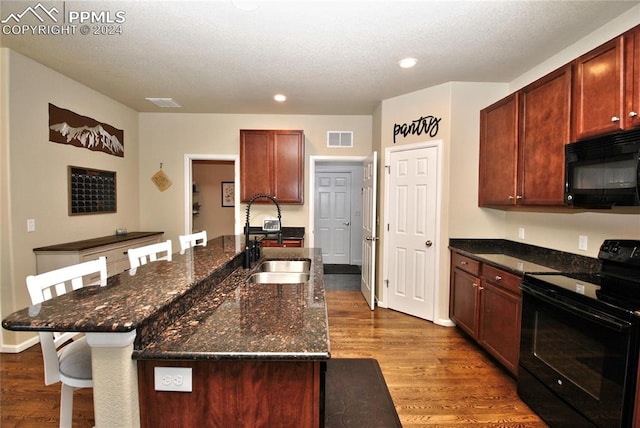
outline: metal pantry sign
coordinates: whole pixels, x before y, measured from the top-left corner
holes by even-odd
[[[396,138],[399,134],[406,138],[409,135],[416,135],[418,136],[424,134],[430,137],[435,137],[439,130],[439,124],[442,119],[431,115],[423,116],[411,122],[402,124],[394,124],[394,132],[393,143],[396,144]]]

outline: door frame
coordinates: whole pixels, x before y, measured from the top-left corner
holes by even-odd
[[[314,196],[316,188],[315,181],[316,167],[316,163],[322,162],[341,163],[351,163],[358,162],[362,163],[366,158],[366,156],[327,156],[313,155],[309,157],[309,194]],[[308,214],[309,216],[308,221],[309,229],[305,235],[305,246],[313,248],[315,239],[315,197],[308,197],[309,209]]]
[[[389,185],[390,181],[388,175],[389,161],[391,153],[403,151],[409,151],[434,147],[437,149],[437,162],[438,172],[436,178],[436,200],[437,206],[435,218],[435,240],[437,247],[435,253],[435,280],[434,289],[433,314],[434,322],[441,319],[439,311],[439,304],[438,300],[440,295],[440,282],[442,275],[440,268],[441,254],[442,240],[441,222],[442,210],[442,187],[444,174],[443,167],[443,140],[434,140],[429,141],[390,147],[385,149],[385,159],[384,171],[380,174],[384,176],[384,186],[383,217],[385,221],[381,228],[384,241],[382,250],[383,254],[382,259],[382,278],[387,282],[389,275],[390,256],[389,241],[389,232],[386,226],[388,222],[390,210]],[[388,308],[388,287],[382,285],[382,300],[378,302],[378,306]]]
[[[192,164],[194,160],[205,160],[228,161],[233,161],[234,165],[234,184],[236,182],[234,196],[234,235],[241,235],[243,227],[241,223],[240,206],[240,176],[239,155],[197,154],[184,154],[184,216],[184,234],[190,234],[192,230]]]

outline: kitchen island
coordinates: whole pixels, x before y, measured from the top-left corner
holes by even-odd
[[[320,250],[305,248],[266,248],[261,259],[311,260],[309,281],[299,284],[248,284],[246,280],[255,268],[242,269],[243,238],[239,236],[223,236],[211,240],[206,247],[195,247],[182,255],[174,253],[172,262],[157,262],[142,266],[132,276],[129,271],[109,278],[106,287],[87,287],[12,314],[2,322],[5,329],[25,331],[84,331],[92,348],[94,383],[94,403],[97,427],[161,426],[169,422],[167,414],[182,409],[179,399],[199,405],[197,412],[210,421],[226,412],[253,418],[257,426],[280,417],[295,423],[298,412],[307,412],[310,426],[319,426],[321,417],[322,363],[331,357]],[[159,365],[165,367],[192,367],[192,393],[156,391],[152,368]],[[293,410],[293,414],[274,415],[279,402],[294,402],[299,395],[310,401]],[[231,394],[246,393],[253,387],[254,400],[231,401],[221,407],[213,404],[227,401]],[[221,387],[238,388],[237,379],[246,379],[242,390],[220,390]],[[155,422],[162,409],[165,413],[160,426]],[[298,388],[297,381],[305,383],[304,395]],[[179,426],[189,426],[191,422],[183,419]],[[227,376],[226,381],[216,375]]]

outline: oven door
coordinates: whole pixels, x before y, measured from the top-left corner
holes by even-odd
[[[521,374],[518,380],[518,393],[547,423],[571,426],[622,427],[630,424],[635,387],[635,370],[638,356],[633,354],[635,337],[630,323],[597,311],[553,293],[548,293],[524,282],[522,286],[523,298],[520,367]],[[576,419],[580,414],[583,418],[579,424]]]

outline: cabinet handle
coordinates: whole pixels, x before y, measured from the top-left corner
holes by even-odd
[[[496,275],[495,278],[496,281],[498,281],[502,280],[502,277],[498,275]]]
[[[478,290],[484,290],[484,287],[478,287]]]
[[[464,266],[466,266],[468,263],[465,261],[461,261],[460,264]]]
[[[475,281],[474,283],[472,283],[473,288],[474,287],[478,287],[478,285]]]
[[[611,122],[619,122],[620,120],[620,118],[616,116],[614,116],[611,118]]]
[[[513,200],[514,198],[514,196],[510,195],[508,197],[509,200]]]
[[[523,196],[519,195],[518,196],[517,194],[516,199],[521,200],[519,199],[523,199]]]
[[[632,110],[629,114],[629,117],[633,118],[637,116],[638,114],[637,112],[633,111]]]

